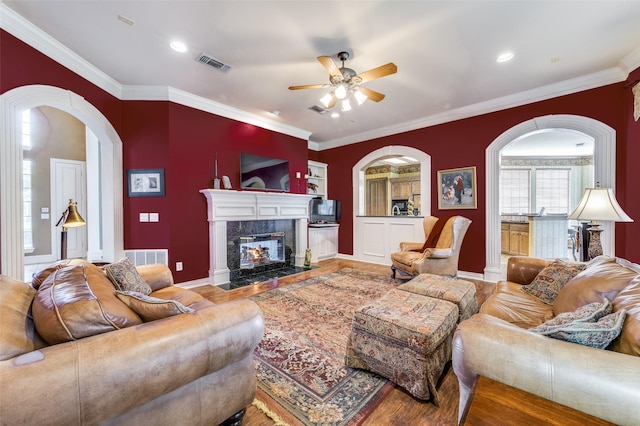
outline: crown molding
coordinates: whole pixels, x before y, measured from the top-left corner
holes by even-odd
[[[620,68],[626,71],[627,75],[636,69],[640,68],[640,46],[633,51],[629,54],[622,58],[619,64]]]
[[[122,94],[122,100],[135,100],[168,101],[220,116],[256,126],[301,139],[308,140],[311,132],[283,124],[255,114],[248,113],[239,109],[207,99],[173,87],[161,86],[130,85],[123,87]]]
[[[618,67],[614,67],[606,70],[521,92],[511,95],[490,100],[401,123],[321,143],[318,150],[325,150],[419,129],[512,108],[603,86],[624,81],[628,74]]]

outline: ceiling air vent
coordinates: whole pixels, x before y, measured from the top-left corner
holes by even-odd
[[[314,105],[308,108],[320,114],[325,114],[329,112],[330,111],[320,106]]]
[[[213,67],[224,73],[226,73],[231,70],[232,67],[211,56],[204,53],[201,53],[197,58],[196,56],[196,61],[200,62]]]

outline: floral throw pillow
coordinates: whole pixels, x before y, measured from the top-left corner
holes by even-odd
[[[550,320],[536,327],[529,329],[531,331],[542,334],[552,327],[555,327],[570,324],[574,322],[595,322],[599,320],[603,317],[612,313],[613,311],[613,306],[609,300],[605,298],[602,303],[598,302],[590,303],[577,309],[576,311],[562,313]]]
[[[559,292],[566,283],[586,268],[586,264],[575,263],[571,263],[558,259],[551,263],[542,270],[538,274],[530,284],[522,286],[521,290],[539,299],[545,304],[552,305]]]
[[[150,294],[152,290],[151,288],[140,275],[132,261],[128,258],[123,258],[120,261],[110,264],[104,266],[104,270],[107,276],[113,283],[117,290],[124,291],[132,291],[142,293],[146,295]]]
[[[168,300],[150,296],[137,292],[128,292],[116,291],[116,296],[132,310],[142,318],[144,322],[152,321],[179,314],[184,313],[193,313],[194,310],[181,304],[180,302],[173,300]]]
[[[595,322],[591,322],[578,320],[564,324],[548,326],[542,325],[530,330],[542,335],[599,349],[604,349],[621,333],[627,311],[623,310],[604,316]]]

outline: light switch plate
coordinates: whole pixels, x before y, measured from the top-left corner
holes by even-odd
[[[139,216],[139,221],[142,222],[149,222],[149,213],[140,213]]]
[[[159,222],[159,213],[149,213],[149,221],[152,222]]]

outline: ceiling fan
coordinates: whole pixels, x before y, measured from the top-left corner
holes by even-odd
[[[339,100],[342,100],[342,110],[347,111],[351,109],[349,99],[349,95],[353,96],[359,106],[368,99],[378,102],[384,99],[385,95],[360,85],[363,83],[377,79],[397,72],[397,67],[394,63],[389,63],[359,74],[352,69],[345,67],[344,63],[349,57],[349,53],[344,51],[337,54],[337,58],[342,62],[342,66],[339,68],[334,61],[331,56],[319,56],[317,59],[328,72],[330,76],[329,80],[331,84],[318,84],[294,86],[290,86],[288,90],[296,90],[331,87],[335,88],[320,99],[321,103],[328,109],[333,108]]]

